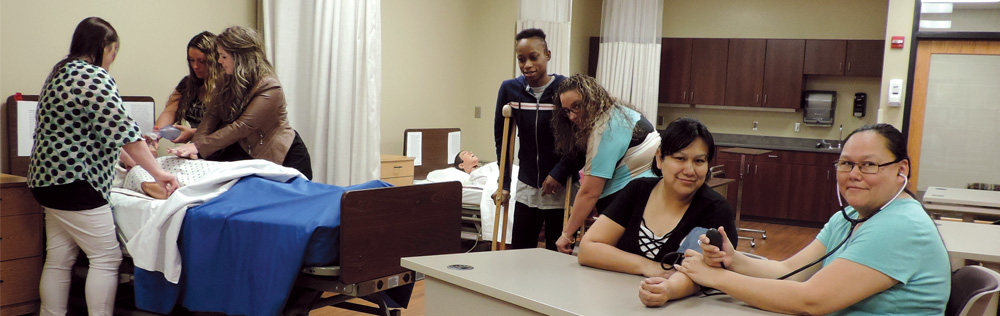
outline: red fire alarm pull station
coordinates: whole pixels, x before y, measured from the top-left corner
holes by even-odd
[[[903,48],[904,46],[904,36],[892,36],[891,39],[890,44],[891,42],[891,48]]]

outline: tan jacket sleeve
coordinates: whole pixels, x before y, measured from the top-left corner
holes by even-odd
[[[221,126],[221,109],[213,108],[206,112],[195,136],[193,142],[198,150],[200,156],[206,157],[238,141],[255,136],[251,139],[256,139],[267,130],[278,124],[281,107],[284,103],[284,96],[280,86],[274,77],[267,76],[261,79],[253,90],[253,95],[243,112],[234,122]]]

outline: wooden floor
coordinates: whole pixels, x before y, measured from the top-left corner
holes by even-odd
[[[819,228],[793,226],[745,221],[740,224],[745,228],[766,230],[767,239],[761,239],[760,234],[743,232],[740,236],[755,237],[756,247],[751,248],[748,241],[741,240],[736,250],[757,254],[773,260],[782,260],[791,256],[809,244],[819,232]],[[424,288],[423,281],[417,281],[411,299],[409,307],[401,311],[403,316],[424,316]],[[361,313],[330,307],[314,310],[310,315],[332,316],[365,315]],[[368,303],[357,299],[351,301],[361,304]]]

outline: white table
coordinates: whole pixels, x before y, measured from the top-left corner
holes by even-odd
[[[929,186],[923,197],[923,202],[927,210],[932,213],[953,213],[961,215],[963,221],[972,221],[976,215],[988,215],[994,217],[1000,216],[1000,191],[992,191]]]
[[[936,223],[950,257],[953,263],[953,269],[966,265],[964,260],[972,260],[980,262],[995,269],[1000,266],[1000,225],[996,225],[938,220]]]
[[[401,266],[425,274],[425,302],[427,315],[652,315],[772,315],[775,314],[751,307],[740,301],[724,295],[705,297],[699,295],[668,303],[665,307],[647,308],[638,299],[639,284],[644,277],[579,266],[576,257],[542,249],[528,249],[403,258]],[[452,265],[470,265],[472,270],[458,270],[447,268]]]

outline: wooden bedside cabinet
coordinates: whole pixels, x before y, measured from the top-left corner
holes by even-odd
[[[43,211],[40,205],[35,201],[26,184],[26,178],[12,175],[0,174],[0,223],[0,316],[39,313],[39,283],[44,261],[43,234]]]
[[[389,155],[383,154],[381,157],[381,176],[380,180],[387,182],[396,186],[409,185],[413,185],[414,175],[414,158],[412,157],[396,155]]]

